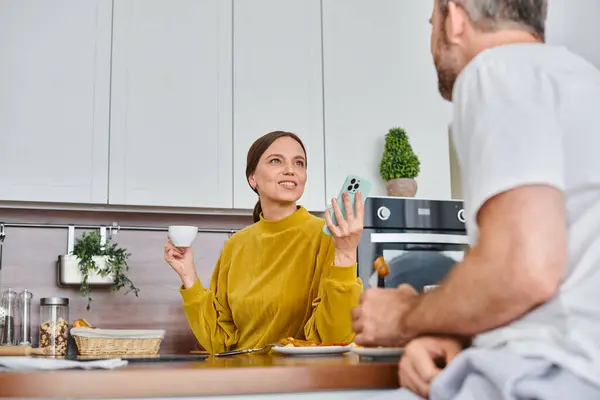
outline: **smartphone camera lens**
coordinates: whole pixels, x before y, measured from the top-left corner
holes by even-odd
[[[355,184],[354,187],[354,189],[358,189],[359,188],[359,184]]]
[[[349,183],[354,184],[356,183],[356,179],[353,178],[352,180],[351,178],[351,182]]]
[[[350,186],[348,186],[347,190],[350,191],[354,188],[353,187],[351,184]]]

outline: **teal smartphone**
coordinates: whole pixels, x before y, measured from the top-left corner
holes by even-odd
[[[363,205],[370,192],[372,185],[367,179],[354,175],[349,175],[344,182],[337,198],[337,202],[344,220],[347,216],[345,206],[342,197],[343,193],[345,192],[349,194],[350,203],[354,212],[356,209],[356,192],[361,191]],[[337,220],[332,205],[330,205],[329,210],[333,224],[337,227]],[[323,232],[331,237],[332,233],[326,223],[323,228]]]

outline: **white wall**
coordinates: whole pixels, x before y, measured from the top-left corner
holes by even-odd
[[[563,45],[572,51],[582,56],[600,68],[600,26],[598,23],[600,19],[600,0],[549,0],[549,14],[547,24],[547,42],[551,44],[558,44]]]
[[[448,125],[451,119],[451,106],[440,97],[437,88],[437,77],[430,52],[430,18],[433,2],[428,0],[323,0],[323,34],[326,164],[327,199],[336,196],[346,175],[351,173],[363,176],[374,183],[373,195],[386,195],[385,184],[379,176],[379,163],[383,150],[384,136],[391,127],[400,126],[406,129],[413,147],[421,162],[421,172],[417,179],[418,187],[417,197],[450,199],[450,182],[448,140]]]

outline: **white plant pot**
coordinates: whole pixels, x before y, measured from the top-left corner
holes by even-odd
[[[59,286],[67,286],[80,285],[83,278],[79,266],[79,258],[72,255],[60,255],[58,262],[58,279],[57,279]],[[93,285],[100,285],[105,286],[112,285],[114,280],[114,276],[110,275],[103,277],[93,271],[88,277],[88,284]],[[95,256],[93,259],[97,266],[102,269],[106,267],[107,257],[105,256]]]

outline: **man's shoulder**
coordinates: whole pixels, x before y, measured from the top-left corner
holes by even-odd
[[[527,48],[514,45],[508,45],[488,49],[483,51],[473,58],[464,68],[459,75],[456,82],[456,87],[458,95],[473,91],[480,94],[484,94],[485,90],[494,90],[498,88],[506,88],[506,85],[514,85],[518,81],[524,79],[531,79],[532,75],[528,72],[538,67],[531,57],[525,56]],[[541,51],[536,46],[530,51]]]
[[[600,79],[600,73],[597,68],[580,56],[561,46],[555,46],[542,43],[518,43],[499,46],[487,49],[481,52],[471,60],[458,76],[456,86],[459,96],[462,92],[475,90],[480,93],[486,89],[494,89],[518,88],[522,95],[526,95],[527,90],[534,91],[538,90],[539,86],[548,85],[559,82],[565,77],[580,74],[587,79]]]

